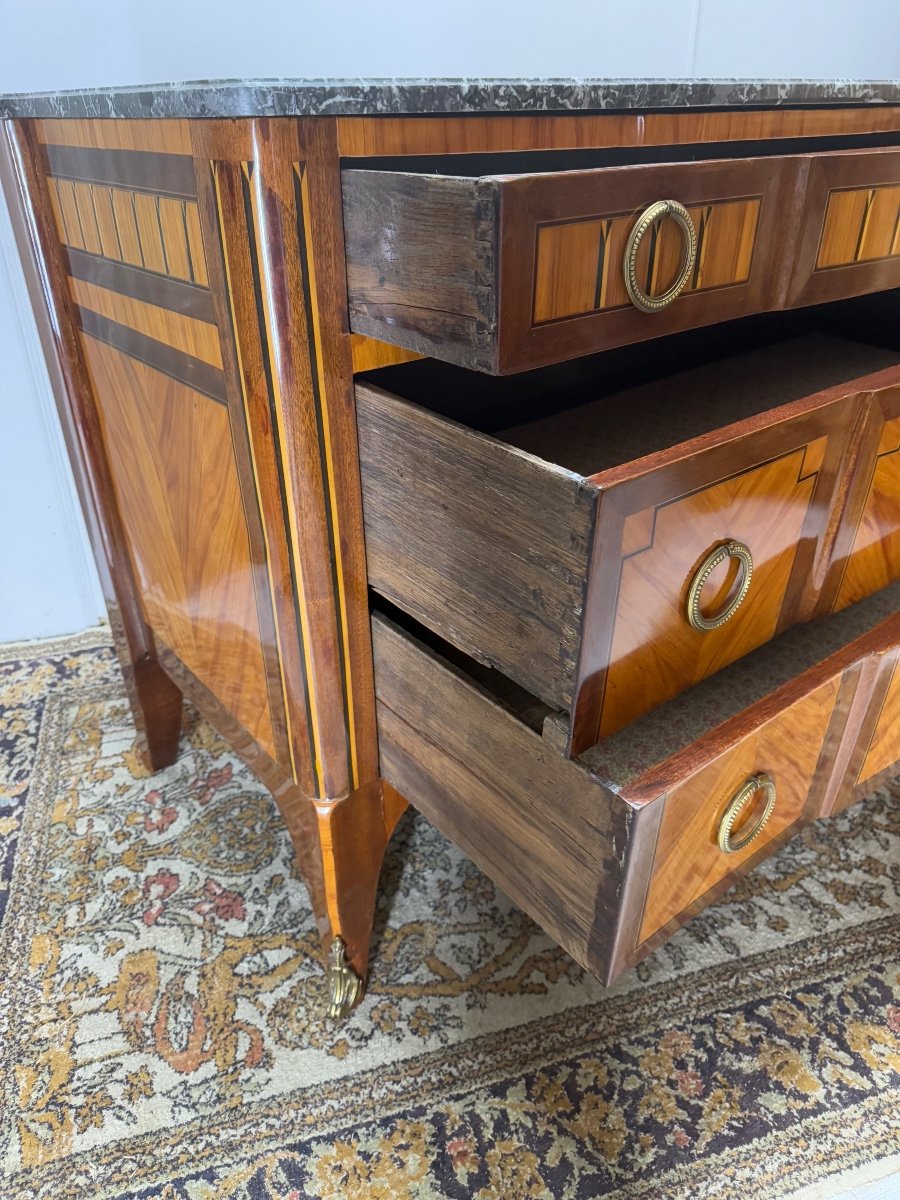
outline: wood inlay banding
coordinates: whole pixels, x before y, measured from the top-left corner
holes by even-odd
[[[900,186],[875,186],[832,190],[829,194],[816,264],[817,271],[900,256]]]
[[[210,293],[205,287],[159,275],[69,247],[66,251],[70,276],[137,300],[201,321],[213,323],[215,319]]]
[[[227,403],[224,375],[221,370],[127,326],[111,320],[86,308],[78,307],[77,312],[80,328],[86,334],[112,347],[222,404]]]
[[[45,148],[52,177],[96,183],[188,199],[196,199],[197,193],[193,162],[190,156],[146,151],[100,149],[89,147],[72,147],[47,144]]]
[[[539,225],[537,233],[533,323],[540,324],[592,312],[630,307],[623,277],[623,258],[626,241],[635,220],[634,212]],[[749,278],[760,208],[760,197],[752,197],[687,206],[697,234],[697,251],[694,269],[684,293],[707,291],[743,283]],[[663,221],[653,235],[646,237],[639,253],[638,274],[646,291],[653,294],[665,291],[679,270],[682,248],[679,234],[672,221]]]
[[[49,177],[49,184],[61,240],[69,248],[203,286],[208,284],[195,202],[119,188]]]
[[[69,290],[76,305],[166,344],[187,355],[222,369],[222,358],[218,330],[215,325],[123,295],[88,282],[69,277]]]

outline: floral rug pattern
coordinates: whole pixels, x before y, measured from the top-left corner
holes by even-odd
[[[188,712],[179,762],[151,778],[142,772],[116,660],[103,629],[70,639],[0,648],[0,1193],[7,1200],[96,1197],[189,1200],[411,1197],[724,1200],[837,1195],[850,1181],[900,1171],[900,781],[828,823],[813,825],[608,992],[586,975],[444,838],[415,815],[402,821],[385,865],[369,992],[361,1006],[341,1025],[325,1021],[323,982],[311,912],[274,802],[203,721]]]

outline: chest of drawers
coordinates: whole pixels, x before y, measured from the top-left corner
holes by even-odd
[[[586,84],[578,94],[549,83],[517,87],[517,110],[497,114],[505,90],[290,86],[258,93],[251,86],[3,100],[5,186],[144,752],[156,769],[175,758],[184,695],[205,714],[271,790],[286,820],[322,932],[332,1016],[346,1012],[362,994],[382,852],[408,802],[450,836],[589,971],[612,981],[802,826],[870,794],[900,763],[900,89],[890,84],[819,91],[779,85],[778,103],[740,104],[740,93]]]

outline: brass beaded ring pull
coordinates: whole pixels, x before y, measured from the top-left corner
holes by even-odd
[[[718,832],[718,847],[725,854],[735,853],[744,849],[760,834],[767,824],[773,813],[777,796],[774,780],[768,774],[763,773],[750,777],[735,794],[730,801],[720,821]],[[749,828],[735,838],[732,837],[732,831],[736,822],[746,806],[759,791],[765,793],[765,804],[762,812]]]
[[[753,573],[753,561],[751,551],[743,542],[729,541],[712,550],[699,566],[689,586],[686,607],[686,616],[691,626],[699,632],[708,632],[719,628],[731,620],[745,599],[751,585]],[[741,565],[741,579],[736,593],[731,601],[717,614],[711,617],[704,616],[701,609],[701,595],[705,585],[715,570],[729,558],[736,558]]]
[[[697,244],[696,234],[692,220],[686,208],[676,200],[661,200],[652,204],[643,211],[629,234],[624,256],[624,274],[626,290],[631,301],[638,310],[649,313],[660,311],[674,301],[687,284],[695,264]],[[667,291],[657,296],[651,296],[640,287],[637,277],[637,258],[642,239],[655,222],[666,217],[671,217],[682,231],[684,246],[683,262],[677,278]]]

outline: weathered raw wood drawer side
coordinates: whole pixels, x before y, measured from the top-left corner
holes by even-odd
[[[566,709],[571,703],[579,647],[589,555],[598,494],[579,477],[366,384],[358,384],[357,400],[369,584],[468,655],[494,666],[549,703]]]

